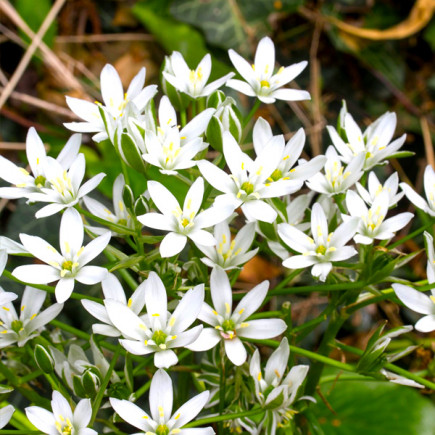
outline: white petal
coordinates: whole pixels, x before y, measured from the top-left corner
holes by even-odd
[[[301,231],[296,228],[292,225],[284,223],[278,225],[278,233],[280,237],[288,246],[297,251],[301,253],[311,250],[315,247],[313,240]]]
[[[309,92],[302,90],[293,89],[289,89],[285,88],[287,89],[279,89],[271,93],[271,96],[277,99],[287,101],[300,101],[311,100],[311,96]]]
[[[170,321],[173,319],[173,325],[171,331],[176,334],[186,330],[197,318],[201,309],[204,299],[204,285],[198,285],[193,289],[189,290],[183,297],[172,314]]]
[[[151,323],[153,317],[158,317],[162,324],[166,324],[167,318],[167,295],[166,290],[162,281],[158,275],[154,272],[150,272],[145,284],[145,305],[146,303],[148,317]]]
[[[430,298],[421,292],[415,290],[410,287],[400,284],[393,284],[392,286],[398,298],[408,307],[414,311],[423,314],[433,314],[433,307],[434,305]]]
[[[151,382],[149,398],[149,402],[151,414],[154,420],[159,421],[160,419],[160,411],[163,410],[165,422],[169,420],[172,413],[173,399],[173,391],[172,380],[165,370],[159,369],[154,375]]]
[[[290,257],[283,261],[283,266],[290,269],[302,269],[310,266],[316,263],[317,262],[317,258],[313,256],[297,255],[295,255]]]
[[[125,337],[138,340],[142,340],[144,336],[144,328],[147,329],[143,321],[126,306],[118,301],[107,299],[104,302],[106,307],[108,316],[115,327],[120,330]]]
[[[156,229],[166,231],[170,231],[174,230],[173,219],[169,216],[158,213],[147,213],[136,218],[145,226]]]
[[[66,301],[71,295],[73,291],[75,282],[73,278],[61,278],[58,282],[55,289],[55,293],[56,299],[58,303],[62,303]]]
[[[236,337],[231,340],[224,340],[225,350],[226,354],[232,363],[237,366],[242,365],[246,361],[247,357],[247,353],[245,348],[242,342],[239,338]]]
[[[210,162],[204,160],[200,160],[197,164],[202,176],[207,180],[207,182],[218,190],[225,193],[231,193],[235,186],[233,180],[222,170]]]
[[[105,106],[110,107],[117,107],[123,102],[124,98],[124,93],[122,84],[119,76],[115,68],[111,64],[106,64],[102,70],[100,75],[101,89],[102,96]]]
[[[247,202],[242,205],[242,209],[246,217],[250,220],[258,220],[263,222],[272,223],[277,219],[277,213],[274,208],[265,202],[260,200],[255,200]]]
[[[172,213],[180,207],[178,202],[169,190],[160,183],[155,181],[148,181],[148,191],[153,201],[160,211],[165,215],[172,216]]]
[[[227,275],[225,271],[218,267],[217,267],[212,270],[210,278],[210,288],[211,296],[215,309],[218,313],[222,315],[225,313],[230,314],[232,310],[232,292],[230,283]]]
[[[175,353],[175,352],[169,349],[170,350],[167,350],[155,352],[154,357],[154,365],[158,368],[166,368],[166,369],[177,364],[178,362],[178,358]]]
[[[29,420],[35,427],[43,432],[51,435],[57,431],[55,424],[55,419],[53,414],[45,409],[37,406],[33,406],[25,408],[26,415]]]
[[[152,426],[146,422],[149,418],[148,414],[143,411],[143,410],[133,403],[127,400],[121,400],[114,398],[110,398],[110,403],[112,407],[121,418],[130,424],[144,431],[148,431],[152,430]]]
[[[248,292],[241,300],[235,309],[234,312],[240,322],[247,318],[255,312],[262,304],[267,294],[269,286],[269,281],[264,281],[258,285]]]
[[[174,418],[176,418],[174,427],[179,428],[183,426],[194,419],[201,411],[207,402],[209,397],[210,391],[204,391],[191,399],[182,405],[179,409],[174,412]]]
[[[58,270],[50,266],[46,265],[28,265],[17,267],[11,274],[23,282],[28,282],[29,278],[33,284],[47,284],[54,281],[58,280],[60,278]]]
[[[216,241],[213,235],[210,233],[204,230],[197,230],[189,233],[189,238],[197,245],[211,246],[215,246],[216,245]]]
[[[424,317],[417,321],[415,325],[415,329],[421,332],[426,333],[431,332],[435,330],[435,314],[433,314]]]
[[[311,272],[314,277],[318,277],[320,281],[324,282],[325,281],[327,276],[331,270],[332,268],[332,264],[328,262],[324,263],[318,263],[314,265],[311,271]]]
[[[203,328],[203,329],[197,339],[192,343],[186,346],[185,347],[195,352],[206,351],[216,346],[220,342],[221,338],[220,334],[216,329],[212,328]]]
[[[81,266],[85,265],[91,261],[101,253],[107,246],[111,238],[111,231],[106,231],[105,233],[98,237],[94,239],[83,249],[82,253],[78,256],[78,260]]]
[[[181,252],[185,246],[187,241],[187,236],[172,232],[166,235],[162,241],[160,245],[160,253],[163,258],[171,257]]]
[[[59,242],[62,254],[65,256],[71,255],[72,256],[76,254],[82,246],[84,233],[83,224],[80,214],[73,208],[68,208],[62,216],[59,234],[60,234],[60,238]]]
[[[256,95],[255,91],[254,90],[251,85],[247,83],[240,80],[235,79],[231,79],[226,82],[226,86],[231,88],[243,94],[248,96],[255,97]]]
[[[88,285],[92,285],[100,282],[106,278],[108,273],[107,269],[97,266],[83,266],[76,275],[75,278],[78,282]]]
[[[86,428],[89,424],[91,419],[92,414],[92,410],[91,403],[90,399],[81,399],[77,405],[74,411],[74,415],[73,422],[74,426],[82,428]]]
[[[237,335],[240,337],[252,338],[257,339],[268,339],[277,336],[281,334],[287,329],[287,324],[281,319],[257,319],[257,320],[248,321],[248,325],[244,327],[237,330]]]

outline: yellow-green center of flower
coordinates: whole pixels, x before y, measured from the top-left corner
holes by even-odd
[[[69,260],[62,262],[62,269],[68,271],[72,272],[73,266],[73,262]]]
[[[265,80],[261,80],[260,83],[261,87],[265,87],[270,88],[270,84],[269,81]]]
[[[156,435],[168,435],[169,433],[169,428],[165,425],[159,425],[156,429]]]
[[[325,246],[321,245],[317,247],[316,252],[318,254],[324,255],[325,254],[327,249],[326,248]]]
[[[224,331],[234,331],[235,327],[235,322],[233,320],[229,319],[227,319],[221,325]]]
[[[35,178],[35,186],[39,188],[44,187],[46,182],[46,178],[44,176],[40,175],[39,176]]]
[[[118,225],[125,226],[127,225],[127,220],[125,219],[119,219],[117,223]]]
[[[18,320],[13,320],[11,324],[11,328],[14,332],[19,333],[23,327],[23,325],[22,321]]]
[[[252,183],[248,182],[244,182],[241,186],[241,190],[245,191],[248,196],[254,192],[254,187]]]
[[[282,171],[278,169],[275,169],[271,175],[270,174],[270,179],[274,181],[277,181],[281,179],[282,177]]]
[[[55,424],[56,428],[61,435],[70,435],[72,434],[73,426],[71,422],[68,417],[65,421],[64,416],[60,416],[60,418],[61,422],[57,421],[56,422]]]
[[[152,339],[156,344],[158,346],[165,344],[167,336],[167,334],[160,330],[158,330],[153,333]]]
[[[181,223],[184,228],[188,226],[190,222],[187,218],[183,218],[181,221]]]

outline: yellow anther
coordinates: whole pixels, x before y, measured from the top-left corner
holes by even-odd
[[[227,303],[225,303],[226,313],[230,313],[231,308],[230,307],[229,303],[225,302]]]
[[[244,322],[240,324],[240,328],[245,328],[249,326],[249,323],[245,322]]]
[[[243,309],[239,310],[239,312],[238,312],[240,316],[245,310],[245,308],[241,308]]]
[[[161,315],[159,313],[156,313],[152,314],[152,317],[158,317]]]
[[[176,319],[175,317],[171,317],[169,321],[169,326],[170,326],[172,327],[175,323]]]
[[[260,80],[260,84],[263,88],[264,87],[270,88],[270,83],[266,80],[262,80],[261,82]]]
[[[262,375],[261,372],[259,372],[257,378],[258,382],[259,381],[262,379]]]
[[[275,369],[274,372],[277,377],[280,378],[281,376],[277,369]]]
[[[4,306],[3,307],[2,306],[3,310],[8,311],[9,313],[10,309]]]
[[[215,310],[211,311],[213,312],[213,314],[217,316],[218,314]]]
[[[128,300],[127,306],[130,308],[132,305],[132,300],[130,297]]]
[[[174,418],[175,420],[179,419],[181,414],[179,412]]]
[[[30,320],[33,320],[37,315],[37,313],[33,314],[30,318]]]

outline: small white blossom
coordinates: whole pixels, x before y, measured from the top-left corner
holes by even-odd
[[[236,236],[232,241],[231,233],[228,221],[223,221],[215,226],[214,231],[214,236],[217,242],[217,246],[204,246],[198,245],[198,248],[208,257],[200,258],[203,263],[210,267],[220,266],[222,269],[227,270],[233,269],[240,265],[245,263],[255,256],[258,251],[258,248],[248,251],[255,237],[255,222],[249,223],[238,231]]]
[[[421,332],[427,333],[435,330],[435,289],[430,290],[432,295],[428,296],[408,286],[400,284],[393,284],[392,286],[398,298],[402,301],[405,306],[418,313],[426,315],[415,324],[415,329]]]
[[[196,341],[185,347],[194,351],[206,351],[216,346],[222,340],[224,344],[226,354],[234,365],[239,366],[247,360],[247,352],[240,338],[268,339],[280,335],[288,327],[282,319],[261,319],[246,321],[261,305],[267,294],[269,282],[265,281],[255,287],[244,296],[234,310],[232,310],[232,291],[227,274],[221,268],[217,267],[212,270],[210,280],[210,290],[214,308],[204,302],[198,318],[213,327],[204,328]]]
[[[214,225],[228,218],[235,209],[228,204],[222,205],[216,205],[198,213],[203,200],[204,190],[204,178],[198,177],[187,192],[182,210],[177,200],[167,188],[157,181],[148,181],[148,190],[151,198],[157,207],[162,213],[148,213],[137,217],[144,226],[170,232],[162,240],[160,247],[160,253],[162,257],[170,257],[180,253],[186,244],[188,238],[198,245],[212,246],[216,244],[215,238],[208,232],[203,229]]]
[[[5,295],[10,295],[10,293],[5,293],[0,287],[0,298],[2,307],[0,311],[0,349],[15,343],[21,348],[25,343],[32,338],[38,336],[42,328],[59,314],[63,308],[63,304],[54,304],[39,314],[39,312],[45,300],[46,296],[46,292],[27,286],[24,291],[21,303],[20,315],[18,316],[14,307],[11,302],[6,302],[3,300]]]
[[[359,194],[364,200],[367,204],[372,205],[376,197],[382,192],[388,192],[389,206],[390,207],[397,204],[400,199],[404,196],[404,192],[397,193],[398,188],[399,184],[399,178],[397,172],[393,173],[385,182],[383,186],[380,182],[374,172],[370,172],[368,176],[368,190],[363,187],[360,183],[356,183],[356,187]]]
[[[152,165],[159,167],[161,173],[169,175],[177,174],[177,170],[186,169],[195,166],[197,162],[193,160],[197,153],[206,148],[208,144],[203,142],[201,136],[204,132],[215,110],[213,109],[207,109],[192,119],[183,129],[179,130],[176,113],[170,102],[168,97],[163,96],[160,102],[159,109],[159,125],[154,132],[152,129],[145,130],[145,141],[147,153],[143,154],[143,159]]]
[[[341,155],[344,162],[349,163],[353,157],[363,153],[365,162],[362,168],[366,171],[383,162],[401,148],[405,141],[407,135],[403,135],[391,143],[396,126],[397,120],[395,113],[387,112],[368,126],[363,134],[351,115],[347,112],[344,117],[344,128],[347,138],[347,144],[338,134],[334,127],[330,126],[327,127],[330,137],[334,145]]]
[[[357,233],[354,238],[356,243],[365,244],[371,244],[375,239],[382,240],[388,240],[394,237],[395,232],[407,225],[414,215],[407,212],[398,214],[390,218],[385,220],[388,211],[389,203],[389,196],[388,192],[381,192],[375,199],[369,209],[355,191],[348,191],[346,197],[346,203],[350,216],[360,218]],[[343,219],[349,219],[344,214]]]
[[[82,399],[77,405],[73,413],[66,398],[60,392],[55,390],[52,395],[51,407],[53,412],[37,406],[33,406],[25,408],[26,414],[30,422],[45,434],[54,435],[58,434],[63,435],[67,434],[76,435],[97,435],[96,431],[87,427],[90,422],[92,414],[91,399]]]
[[[264,37],[259,43],[256,51],[254,64],[251,65],[231,48],[229,51],[229,56],[234,66],[245,81],[233,79],[229,80],[226,85],[248,96],[256,97],[261,101],[267,104],[274,103],[276,99],[290,101],[311,100],[310,94],[306,91],[293,89],[280,89],[293,80],[304,70],[307,65],[307,61],[303,61],[287,67],[281,67],[276,74],[274,74],[275,64],[275,47],[272,41],[269,37]]]
[[[200,62],[195,70],[190,69],[181,54],[175,50],[167,60],[168,65],[166,69],[163,73],[164,78],[179,91],[184,93],[195,99],[201,97],[206,97],[226,83],[235,73],[230,73],[207,85],[206,84],[210,76],[212,63],[210,54],[206,54]]]
[[[352,158],[346,167],[342,166],[340,158],[334,148],[330,146],[325,153],[327,160],[324,167],[325,174],[318,173],[308,180],[307,185],[311,190],[331,196],[334,195],[345,192],[360,179],[363,174],[364,154],[360,154]]]
[[[144,88],[146,69],[143,67],[131,82],[126,93],[124,93],[122,82],[115,68],[112,65],[108,64],[102,69],[100,78],[101,86],[101,92],[104,105],[97,102],[94,103],[87,101],[71,97],[66,97],[66,101],[70,109],[85,122],[77,122],[65,123],[64,126],[73,131],[87,133],[98,133],[93,136],[94,141],[99,142],[108,138],[113,142],[114,131],[118,128],[125,129],[130,116],[136,116],[143,111],[147,105],[157,92],[157,85],[151,85]],[[99,109],[103,110],[104,120],[101,116]]]
[[[329,234],[328,225],[325,214],[321,205],[317,203],[313,205],[311,216],[311,226],[312,238],[291,225],[284,223],[278,225],[278,234],[285,243],[294,250],[303,255],[294,255],[283,262],[283,266],[293,269],[298,269],[313,266],[311,272],[313,276],[318,277],[321,281],[325,281],[327,276],[333,267],[332,262],[342,261],[347,259],[358,253],[353,247],[344,245],[354,236],[359,220],[358,218],[352,218],[347,222],[342,224],[333,232]]]
[[[104,303],[111,323],[120,331],[125,338],[119,340],[122,346],[129,352],[136,355],[144,355],[154,353],[154,365],[159,368],[167,368],[176,364],[178,359],[173,349],[179,347],[184,347],[196,340],[202,329],[201,325],[187,330],[197,318],[204,300],[204,285],[199,285],[187,292],[180,301],[172,314],[168,313],[166,290],[161,280],[155,272],[150,272],[149,276],[145,283],[145,302],[147,314],[140,317],[130,308],[123,303],[113,299],[106,299]]]
[[[55,289],[56,300],[60,303],[65,302],[70,296],[74,288],[75,281],[88,285],[95,284],[102,281],[107,276],[107,268],[86,265],[103,251],[109,243],[111,235],[109,231],[91,241],[87,246],[83,246],[84,230],[82,220],[79,213],[74,209],[70,208],[63,214],[60,227],[60,253],[52,246],[40,237],[20,234],[20,238],[27,251],[47,264],[43,265],[39,264],[20,266],[13,270],[13,275],[21,281],[37,284],[45,284],[59,280]]]
[[[435,172],[431,165],[428,165],[425,170],[424,175],[424,187],[426,198],[424,201],[423,197],[416,193],[408,184],[404,183],[400,183],[400,186],[409,200],[418,208],[423,210],[423,211],[431,216],[435,216]]]
[[[29,194],[41,191],[42,188],[49,187],[49,176],[47,173],[48,169],[51,165],[55,164],[61,167],[63,171],[68,170],[77,157],[81,142],[81,135],[78,134],[72,135],[56,159],[47,156],[44,145],[35,129],[31,127],[28,132],[26,139],[26,155],[31,170],[31,174],[25,169],[14,164],[0,155],[0,178],[16,186],[14,187],[0,187],[0,197],[9,199],[28,198]]]
[[[216,432],[210,427],[190,429],[183,429],[183,426],[194,419],[200,412],[207,402],[209,395],[209,391],[205,391],[195,396],[173,412],[173,387],[171,378],[164,370],[160,369],[154,375],[151,382],[149,400],[149,407],[151,416],[136,405],[129,401],[110,398],[110,402],[113,408],[120,417],[130,424],[141,430],[141,433],[149,435],[189,435],[193,434],[200,435],[212,435]]]

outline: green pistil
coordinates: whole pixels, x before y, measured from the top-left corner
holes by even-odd
[[[270,174],[270,179],[274,181],[277,181],[281,179],[282,177],[282,171],[278,169],[275,169],[271,175]]]
[[[125,219],[119,219],[117,223],[119,225],[123,226],[127,226],[127,220]]]
[[[227,319],[221,325],[224,331],[234,331],[235,327],[235,324],[233,320],[229,319]]]
[[[73,262],[68,260],[69,261],[64,261],[62,265],[62,269],[65,270],[72,272],[73,266]]]
[[[317,247],[316,252],[318,254],[324,255],[326,252],[326,247],[322,245],[321,245]]]
[[[36,176],[35,183],[36,187],[40,188],[45,186],[46,180],[46,178],[44,176],[40,175],[37,178]]]
[[[165,344],[167,336],[168,335],[163,332],[164,331],[159,330],[155,331],[152,337],[152,339],[156,344],[158,346]],[[164,433],[163,431],[162,433]]]
[[[254,187],[252,183],[248,182],[244,182],[241,186],[241,190],[245,191],[248,196],[254,192]]]
[[[19,333],[23,327],[23,325],[22,321],[18,320],[13,320],[11,324],[11,328],[14,332]]]
[[[156,435],[168,435],[169,433],[169,428],[165,425],[159,425],[156,429]]]

